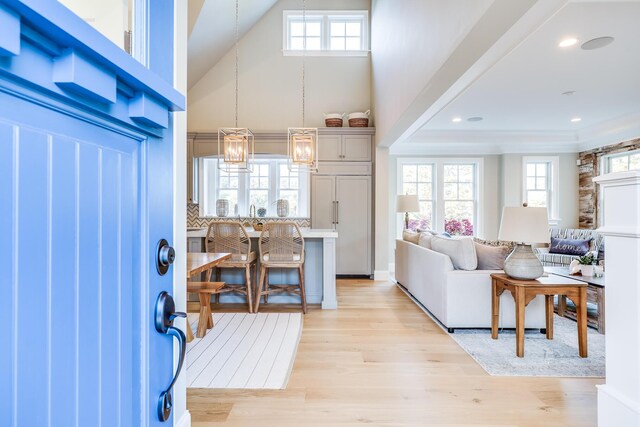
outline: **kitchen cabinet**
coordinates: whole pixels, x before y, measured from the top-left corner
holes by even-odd
[[[204,244],[204,238],[200,237],[188,237],[187,240],[187,251],[190,252],[203,252],[205,251]]]
[[[371,176],[357,175],[313,175],[312,182],[311,224],[313,229],[332,229],[338,231],[338,238],[336,242],[336,273],[340,275],[372,275],[372,203]]]
[[[370,162],[372,159],[372,138],[370,134],[321,134],[318,138],[318,161],[357,161]]]

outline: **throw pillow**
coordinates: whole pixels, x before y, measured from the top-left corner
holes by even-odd
[[[410,230],[403,230],[403,240],[404,240],[411,243],[418,244],[420,234]]]
[[[503,270],[505,260],[512,250],[507,246],[489,245],[474,242],[476,252],[478,261],[477,270]]]
[[[590,249],[590,239],[581,240],[563,239],[555,238],[551,237],[551,243],[549,249],[550,253],[570,255],[584,256]]]
[[[515,249],[516,243],[516,242],[497,240],[487,240],[474,237],[474,242],[485,245],[492,246],[503,246],[507,247],[511,250]]]
[[[419,236],[418,245],[424,247],[428,249],[432,249],[431,241],[434,236],[434,235],[428,232],[423,232],[419,234]]]
[[[470,237],[448,238],[443,236],[433,236],[431,242],[432,250],[449,256],[455,269],[464,270],[474,270],[477,268],[478,260],[476,253],[473,239]]]
[[[436,235],[439,234],[435,231],[428,229],[422,229],[418,228],[417,231],[417,232],[422,233],[428,233],[432,235]]]

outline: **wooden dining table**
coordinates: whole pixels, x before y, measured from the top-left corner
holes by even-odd
[[[187,279],[188,281],[198,274],[205,272],[215,267],[232,256],[232,253],[199,253],[191,252],[187,254]],[[211,317],[210,304],[211,289],[203,285],[200,281],[197,287],[192,287],[195,292],[198,292],[201,306],[200,310],[199,319],[198,337],[203,337],[207,329],[213,327],[213,321]],[[189,322],[187,320],[187,342],[194,340],[193,332]],[[189,292],[190,286],[187,282],[187,292]],[[210,284],[215,287],[215,283]]]

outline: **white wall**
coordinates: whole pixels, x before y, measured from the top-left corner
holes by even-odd
[[[374,112],[377,131],[376,140],[381,142],[425,86],[448,58],[450,54],[463,39],[491,4],[493,0],[405,0],[401,2],[390,0],[373,0],[371,8],[372,24],[372,48],[373,90],[375,94]]]
[[[117,45],[124,49],[124,32],[129,29],[129,0],[60,0],[60,2],[90,24]]]
[[[289,127],[301,126],[301,74],[302,58],[298,56],[284,56],[282,52],[283,28],[283,10],[301,10],[301,0],[280,0],[241,40],[239,46],[239,126],[245,126],[257,131],[285,131]],[[329,57],[306,57],[306,126],[324,127],[323,113],[363,111],[370,108],[370,57]],[[189,106],[188,129],[195,132],[211,131],[221,127],[234,126],[234,107],[235,91],[234,74],[235,52],[233,48],[189,90]],[[368,10],[370,1],[365,0],[308,0],[306,9],[337,9]]]

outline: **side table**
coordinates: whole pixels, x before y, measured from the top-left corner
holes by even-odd
[[[555,295],[563,295],[571,299],[576,306],[579,352],[580,357],[587,357],[587,328],[586,283],[563,277],[552,275],[534,280],[520,280],[512,278],[503,273],[491,273],[492,283],[492,339],[498,339],[499,312],[500,296],[505,290],[510,292],[515,300],[516,312],[516,354],[519,358],[524,356],[524,341],[525,307],[538,295],[545,295],[546,319],[546,339],[553,339],[553,326],[554,306],[553,301]]]

